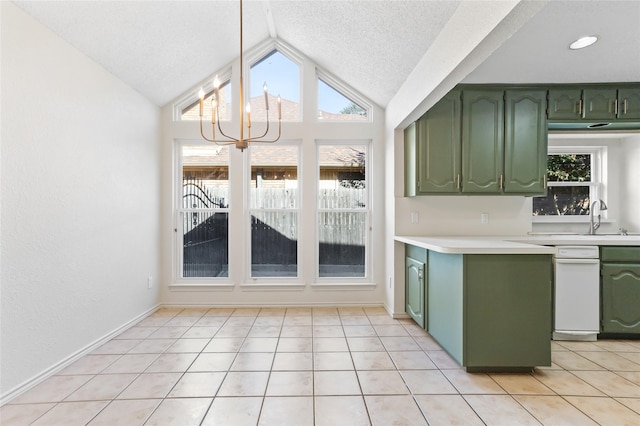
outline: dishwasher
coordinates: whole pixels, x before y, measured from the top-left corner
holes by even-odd
[[[557,252],[554,258],[555,285],[554,290],[554,331],[551,337],[555,340],[568,340],[595,341],[599,332],[600,312],[600,277],[599,250],[598,246],[557,246]]]

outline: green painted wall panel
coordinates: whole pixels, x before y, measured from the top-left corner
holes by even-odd
[[[428,331],[455,360],[463,365],[463,255],[457,254],[444,254],[429,250],[428,255],[428,272],[427,276],[428,288],[428,301],[427,314]]]

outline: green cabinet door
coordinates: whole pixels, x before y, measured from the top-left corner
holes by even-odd
[[[640,333],[640,263],[602,263],[602,293],[601,297],[602,309],[602,332],[609,333]]]
[[[460,145],[461,108],[460,91],[451,91],[428,111],[418,122],[417,148],[418,154],[418,192],[422,194],[437,193],[454,193],[460,191],[460,166],[461,162]]]
[[[474,367],[498,366],[505,367],[519,367],[551,365],[552,297],[552,285],[553,275],[551,255],[482,255],[465,255],[464,268],[465,283],[464,290],[464,362],[468,372]]]
[[[406,258],[405,281],[405,295],[406,313],[419,325],[425,329],[425,264],[422,260],[407,256]]]
[[[621,119],[640,119],[640,88],[622,88],[618,90],[618,117]]]
[[[550,89],[548,92],[548,112],[547,112],[549,120],[577,120],[581,118],[581,89]]]
[[[589,120],[612,120],[616,119],[617,90],[609,88],[585,88],[583,91],[583,113],[582,118]]]
[[[405,155],[404,174],[405,178],[404,185],[404,195],[407,197],[417,196],[417,183],[416,170],[417,162],[416,158],[417,154],[417,123],[413,122],[404,130],[404,157]]]
[[[462,111],[462,193],[500,193],[502,188],[504,137],[504,92],[500,90],[465,90],[463,92]]]
[[[546,91],[518,90],[508,90],[505,94],[505,121],[504,192],[525,194],[529,195],[544,194],[546,190],[547,145]]]

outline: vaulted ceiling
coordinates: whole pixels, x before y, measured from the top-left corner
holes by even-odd
[[[239,5],[236,0],[203,1],[15,1],[18,6],[159,106],[165,105],[238,57]],[[278,38],[303,53],[320,66],[384,108],[443,30],[459,6],[460,0],[431,1],[351,0],[244,0],[244,45],[246,51],[270,38]],[[553,1],[548,2],[511,37],[507,37],[488,59],[466,77],[465,82],[514,82],[529,83],[564,82],[640,81],[640,1]],[[594,47],[580,51],[570,51],[567,47],[576,37],[596,33],[601,39]],[[492,7],[492,1],[486,1],[486,7]]]

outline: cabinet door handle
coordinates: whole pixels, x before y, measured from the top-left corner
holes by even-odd
[[[422,280],[423,276],[423,271],[424,270],[420,269],[418,271],[418,279],[421,280]]]
[[[543,178],[543,189],[547,190],[547,178],[546,173]]]
[[[583,108],[583,101],[581,98],[578,102],[578,115],[583,117],[584,119]]]
[[[461,179],[461,177],[459,173],[458,173],[457,177],[457,181],[456,188],[459,189],[460,189]]]
[[[616,98],[614,101],[613,99],[614,107],[614,113],[617,117],[618,113],[618,102]]]
[[[627,101],[626,97],[623,101],[623,115],[626,115],[627,113]]]
[[[504,181],[503,174],[501,174],[500,177],[499,185],[500,189],[504,189]]]

